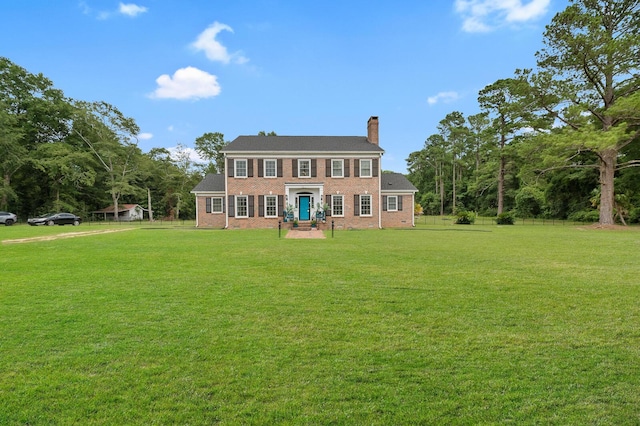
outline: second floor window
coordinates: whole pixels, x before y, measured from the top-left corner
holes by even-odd
[[[370,159],[361,159],[360,162],[360,177],[372,177],[372,160]]]
[[[298,176],[301,177],[311,177],[311,160],[305,159],[303,160],[299,160],[298,163]]]
[[[247,160],[245,159],[236,159],[235,162],[235,177],[247,177]]]
[[[267,177],[276,177],[277,175],[277,164],[275,159],[268,159],[264,160],[264,176]]]
[[[335,160],[335,159],[331,161],[332,170],[331,173],[332,178],[333,177],[344,177],[344,167],[343,169],[344,164],[343,160]]]

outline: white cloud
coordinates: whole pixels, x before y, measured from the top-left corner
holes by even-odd
[[[458,93],[453,91],[446,92],[441,92],[434,96],[428,97],[427,101],[429,105],[433,105],[440,102],[447,103],[452,102],[456,100],[460,97]]]
[[[225,46],[220,43],[216,38],[221,31],[228,31],[233,33],[233,29],[229,26],[216,21],[201,33],[191,45],[191,47],[197,51],[203,51],[208,59],[212,61],[218,61],[227,64],[232,61],[239,64],[243,64],[249,61],[241,52],[237,52],[230,54]]]
[[[144,132],[137,135],[138,139],[143,140],[149,140],[153,138],[153,134],[152,133]]]
[[[510,23],[519,23],[534,20],[542,16],[547,12],[551,0],[508,0],[455,0],[455,9],[464,19],[462,28],[466,32],[487,32]]]
[[[138,15],[139,14],[147,12],[149,10],[145,7],[136,5],[137,4],[129,4],[119,3],[119,13],[132,17],[134,17]]]
[[[159,87],[149,96],[153,98],[167,98],[183,100],[208,98],[217,96],[221,92],[221,88],[217,81],[217,77],[206,72],[193,67],[179,68],[171,77],[167,74],[162,75],[155,80]]]

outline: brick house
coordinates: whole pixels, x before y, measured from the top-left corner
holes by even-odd
[[[366,136],[239,136],[222,150],[226,166],[225,174],[209,174],[191,191],[196,197],[196,227],[233,228],[274,228],[288,217],[297,219],[301,224],[315,219],[318,212],[322,212],[327,223],[333,222],[337,229],[364,228],[407,227],[414,225],[414,200],[417,189],[400,173],[381,173],[381,158],[384,152],[378,144],[378,117],[371,117],[368,122]]]

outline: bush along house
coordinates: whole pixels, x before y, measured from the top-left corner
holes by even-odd
[[[377,117],[371,117],[368,122],[366,136],[240,136],[228,144],[222,151],[225,158],[225,174],[208,174],[192,191],[196,197],[196,226],[229,229],[252,228],[277,228],[279,223],[319,223],[320,228],[328,228],[332,221],[336,229],[357,229],[414,226],[414,200],[417,189],[400,173],[381,173],[381,159],[384,151],[379,145]]]

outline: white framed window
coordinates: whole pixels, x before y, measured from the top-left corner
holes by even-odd
[[[223,213],[223,198],[221,197],[212,197],[211,200],[211,212],[215,214]]]
[[[308,178],[311,177],[311,160],[307,159],[303,159],[298,161],[298,177],[304,178]]]
[[[368,194],[366,195],[361,195],[360,198],[360,216],[372,216],[372,203],[371,205],[372,196]]]
[[[331,199],[332,207],[331,205],[332,213],[331,211],[332,216],[336,216],[340,217],[344,216],[344,212],[343,195],[333,195],[332,194]]]
[[[362,159],[359,161],[360,165],[360,177],[372,177],[372,160],[370,159]]]
[[[277,207],[277,196],[273,195],[266,195],[265,198],[265,217],[274,218],[278,216]]]
[[[235,159],[234,163],[235,167],[234,176],[240,178],[246,178],[248,174],[247,169],[247,160],[245,159]]]
[[[244,218],[248,217],[248,197],[246,196],[236,196],[236,217],[240,218]]]
[[[338,178],[344,177],[344,160],[340,159],[334,159],[332,160],[331,161],[331,177]]]
[[[386,197],[387,205],[387,211],[398,211],[398,197],[396,196],[388,196]]]
[[[274,159],[265,159],[264,162],[264,177],[268,177],[273,178],[277,177],[277,161]]]

